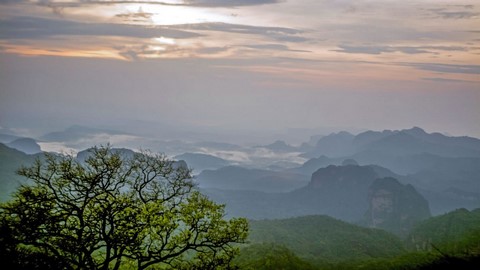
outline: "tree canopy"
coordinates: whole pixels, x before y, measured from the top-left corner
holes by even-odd
[[[1,236],[0,253],[17,268],[34,268],[43,265],[51,268],[74,269],[117,269],[125,267],[139,269],[153,268],[198,269],[228,269],[237,250],[235,243],[243,243],[248,233],[248,222],[243,218],[224,219],[224,206],[216,204],[195,189],[190,170],[161,155],[144,152],[127,156],[106,146],[92,148],[91,153],[83,162],[70,155],[57,155],[47,154],[43,160],[38,159],[32,166],[20,168],[17,173],[32,180],[33,184],[21,186],[10,201],[0,206]]]

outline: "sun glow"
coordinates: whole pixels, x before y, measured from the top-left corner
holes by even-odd
[[[176,44],[175,40],[171,38],[166,38],[162,36],[158,38],[154,38],[155,41],[162,44],[168,45],[172,45]]]
[[[210,9],[193,7],[175,6],[140,4],[129,4],[124,6],[127,12],[132,13],[137,13],[141,11],[146,15],[148,15],[154,25],[166,25],[185,24],[209,22],[226,22],[230,20],[229,16],[223,15],[216,12],[215,13]]]

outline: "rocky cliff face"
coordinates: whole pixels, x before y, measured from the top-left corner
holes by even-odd
[[[362,219],[364,213],[368,207],[367,199],[369,187],[378,176],[372,168],[368,166],[355,166],[357,165],[337,166],[332,165],[325,168],[322,168],[313,173],[310,183],[307,186],[296,191],[291,194],[292,200],[298,202],[303,208],[308,207],[313,210],[311,214],[325,214],[348,221],[356,222]]]
[[[371,227],[384,229],[400,235],[406,235],[413,226],[420,221],[430,217],[430,212],[428,204],[425,198],[418,193],[412,185],[403,185],[393,178],[388,177],[375,180],[369,188],[368,198],[369,208],[365,216],[368,224]]]
[[[312,174],[311,181],[308,188],[324,190],[338,189],[344,191],[351,189],[355,190],[360,187],[366,191],[369,185],[377,178],[377,174],[371,167],[367,166],[350,165],[342,166],[336,166],[332,165],[318,170]]]

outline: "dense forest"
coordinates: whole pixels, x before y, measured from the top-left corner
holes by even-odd
[[[312,216],[278,220],[250,221],[249,245],[242,248],[239,256],[236,260],[241,269],[435,269],[441,265],[453,268],[464,269],[475,269],[480,261],[480,209],[469,211],[465,209],[459,209],[446,214],[430,218],[418,224],[412,229],[407,237],[401,238],[385,231],[365,228],[347,223],[325,216]]]

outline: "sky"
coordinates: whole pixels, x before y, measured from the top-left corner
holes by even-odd
[[[224,139],[255,134],[272,134],[279,137],[301,131],[302,135],[327,130],[399,129],[419,126],[427,130],[480,137],[480,1],[410,0],[401,1],[377,0],[167,0],[161,1],[151,0],[0,0],[0,129],[28,135],[63,129],[74,124],[117,128],[139,133],[146,127],[177,130],[167,136],[179,138],[185,133],[222,135]]]

